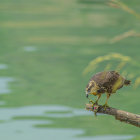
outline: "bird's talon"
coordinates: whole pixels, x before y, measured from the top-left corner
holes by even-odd
[[[102,107],[104,108],[105,111],[109,106],[106,104],[105,103]]]
[[[98,102],[95,102],[94,105],[98,105]]]

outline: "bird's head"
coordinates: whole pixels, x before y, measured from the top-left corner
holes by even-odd
[[[87,86],[86,89],[86,95],[87,99],[89,94],[97,95],[98,87],[95,81],[90,81]]]

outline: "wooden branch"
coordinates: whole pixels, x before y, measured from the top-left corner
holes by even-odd
[[[105,111],[104,108],[102,105],[100,105],[86,104],[86,109],[92,111],[96,113],[99,113],[106,114],[114,116],[116,120],[121,120],[119,121],[123,122],[133,125],[137,127],[140,127],[140,115],[136,114],[135,114],[121,110],[116,109],[111,107],[107,107]]]

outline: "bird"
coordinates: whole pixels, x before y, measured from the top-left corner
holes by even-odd
[[[93,75],[88,84],[86,87],[86,98],[87,96],[87,99],[90,94],[93,95],[98,96],[97,101],[96,99],[95,103],[91,100],[89,101],[93,103],[93,104],[98,104],[98,102],[102,94],[106,93],[106,97],[107,96],[105,104],[103,105],[105,110],[107,106],[108,107],[109,107],[108,104],[108,100],[111,95],[115,93],[116,93],[117,90],[121,88],[125,85],[130,85],[131,81],[126,79],[122,76],[116,71],[102,71],[104,72],[95,73],[97,74]]]

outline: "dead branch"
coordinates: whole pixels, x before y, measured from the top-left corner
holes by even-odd
[[[135,126],[140,127],[140,115],[136,114],[135,114],[121,110],[116,109],[111,107],[107,107],[105,111],[104,108],[102,105],[100,105],[86,104],[86,109],[92,111],[96,113],[99,113],[106,114],[114,116],[116,120],[121,120],[119,121],[124,122]]]

